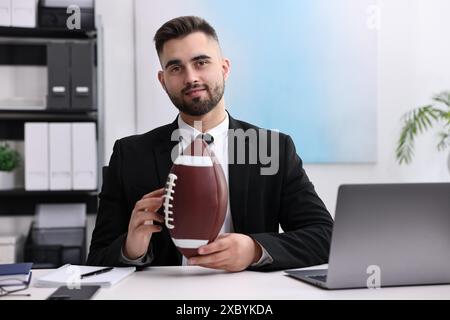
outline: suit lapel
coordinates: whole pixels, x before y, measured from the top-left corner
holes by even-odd
[[[239,140],[232,134],[228,136],[229,172],[229,187],[230,207],[234,228],[234,232],[243,232],[245,229],[245,224],[247,213],[248,189],[250,170],[250,166],[247,164],[241,164],[237,163],[237,152]],[[229,130],[243,129],[238,122],[229,115]],[[245,142],[245,154],[248,155],[249,149],[248,140],[246,137]],[[234,142],[230,141],[234,138]],[[234,151],[232,149],[234,145]]]
[[[161,187],[165,187],[166,180],[173,162],[172,161],[171,153],[174,148],[178,143],[178,139],[176,136],[172,137],[173,132],[178,129],[177,117],[174,122],[173,122],[167,127],[165,131],[160,134],[160,138],[158,142],[153,149],[156,165],[159,183]],[[182,257],[181,253],[177,250],[175,250],[178,265],[182,265]],[[167,233],[167,237],[171,238],[167,230],[163,230],[162,234]]]
[[[167,127],[167,131],[161,134],[159,142],[153,149],[158,175],[159,185],[164,186],[171,167],[173,163],[172,161],[171,154],[178,142],[177,140],[173,141],[171,140],[177,138],[177,137],[172,138],[172,133],[178,129],[177,119]]]

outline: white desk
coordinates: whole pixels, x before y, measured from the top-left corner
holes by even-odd
[[[322,300],[335,299],[450,299],[450,285],[394,287],[377,289],[360,289],[331,291],[318,288],[286,276],[282,271],[267,273],[247,271],[236,273],[231,273],[198,267],[150,267],[143,271],[137,272],[110,288],[103,288],[95,295],[94,299],[131,299],[184,300],[239,300],[243,299],[250,300],[284,300],[317,299]],[[46,299],[56,288],[37,288],[32,285],[36,279],[51,270],[33,270],[33,279],[30,288],[22,292],[31,293],[31,297],[2,297],[0,300],[19,299]]]

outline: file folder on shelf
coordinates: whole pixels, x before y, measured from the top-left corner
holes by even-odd
[[[72,190],[93,190],[97,189],[97,153],[96,130],[96,124],[87,122],[85,123],[72,123],[72,145],[73,175],[72,182],[73,180]]]
[[[49,190],[49,163],[48,156],[49,152],[48,139],[48,123],[25,123],[25,190]]]
[[[70,98],[70,45],[67,43],[49,43],[47,46],[47,57],[48,81],[47,108],[53,110],[66,110],[70,108],[71,99]]]
[[[7,26],[7,27],[11,26],[11,13],[12,1],[10,0],[0,0],[0,26]]]
[[[49,126],[50,161],[50,190],[70,190],[72,187],[72,164],[71,131],[71,123],[50,123]]]
[[[72,109],[81,110],[96,110],[95,95],[95,47],[93,42],[75,42],[71,44],[71,78],[72,82],[71,95],[71,105]]]
[[[11,0],[11,25],[14,27],[22,27],[35,28],[37,24],[37,0]]]

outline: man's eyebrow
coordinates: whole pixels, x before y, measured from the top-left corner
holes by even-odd
[[[180,59],[173,59],[171,60],[170,60],[166,63],[165,68],[166,69],[172,65],[177,65],[182,63]],[[211,57],[207,55],[203,54],[195,57],[191,59],[192,62],[205,59],[211,59]]]
[[[200,55],[198,56],[197,56],[191,59],[191,61],[196,61],[206,59],[211,59],[211,57],[207,55]]]
[[[177,59],[172,59],[174,60],[170,60],[166,63],[165,68],[166,70],[169,66],[177,64],[181,64],[181,60]]]

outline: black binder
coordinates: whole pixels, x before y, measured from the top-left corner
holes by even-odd
[[[71,87],[71,108],[78,110],[96,110],[95,83],[95,48],[94,43],[89,41],[90,42],[73,42],[71,45],[71,72],[72,70],[71,79],[72,80]]]
[[[38,24],[40,28],[48,28],[67,31],[67,20],[74,13],[68,12],[68,4],[62,3],[59,4],[54,1],[39,0],[37,16],[38,18]],[[86,1],[82,1],[72,0],[71,4],[80,6],[80,24],[81,30],[90,31],[95,30],[95,10],[93,2],[91,7],[88,3],[86,6]]]
[[[70,46],[66,43],[63,42],[59,43],[52,43],[48,44],[47,49],[48,84],[47,105],[47,109],[55,110],[68,109],[70,108]]]

